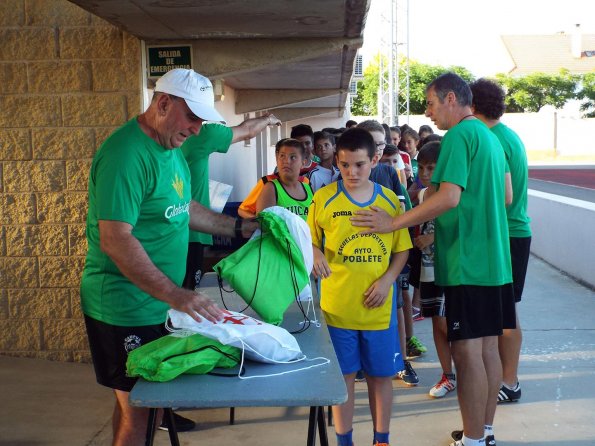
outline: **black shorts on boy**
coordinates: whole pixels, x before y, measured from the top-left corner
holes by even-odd
[[[531,237],[510,237],[510,246],[513,282],[515,302],[520,303],[524,287],[530,253]]]
[[[442,316],[443,317],[446,315],[445,310],[445,305],[444,288],[435,284],[435,282],[424,282],[420,281],[419,284],[421,307],[421,312],[424,317]]]
[[[126,376],[126,363],[129,352],[152,341],[168,334],[164,324],[133,327],[116,326],[102,322],[85,315],[85,321],[97,382],[101,385],[117,390],[130,392],[138,379]]]
[[[477,286],[471,285],[449,286],[444,287],[446,307],[447,329],[447,336],[449,341],[453,341],[492,336],[501,336],[503,329],[516,329],[516,317],[513,287],[511,283],[500,286]]]

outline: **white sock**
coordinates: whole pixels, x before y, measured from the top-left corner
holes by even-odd
[[[493,430],[493,426],[491,425],[484,425],[484,437],[488,436],[489,435],[494,435]]]
[[[484,438],[476,439],[471,439],[463,435],[462,440],[463,445],[466,446],[485,446],[485,440]]]
[[[513,386],[512,387],[508,385],[505,383],[503,383],[503,386],[512,391],[517,391],[520,386],[519,382],[517,380],[517,383]]]

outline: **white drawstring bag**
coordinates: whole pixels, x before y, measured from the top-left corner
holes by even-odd
[[[235,346],[245,351],[245,357],[255,361],[269,363],[284,363],[301,361],[305,358],[294,336],[285,329],[234,311],[224,310],[224,319],[214,324],[203,317],[199,323],[187,314],[170,308],[168,312],[171,326],[166,327],[170,331],[184,330],[198,333],[227,345]]]

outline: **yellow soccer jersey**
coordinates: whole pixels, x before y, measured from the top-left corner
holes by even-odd
[[[328,324],[335,327],[360,330],[379,330],[388,328],[391,318],[393,291],[391,287],[385,304],[381,307],[371,309],[364,306],[364,293],[388,268],[391,254],[407,250],[413,246],[406,228],[392,233],[359,235],[360,228],[353,227],[349,219],[356,210],[368,209],[372,206],[380,207],[393,216],[402,213],[397,196],[390,190],[375,183],[373,195],[368,202],[360,203],[353,200],[343,186],[343,181],[338,181],[320,189],[314,195],[307,221],[311,231],[313,244],[322,249],[324,239],[324,253],[331,270],[331,276],[321,281],[321,306]]]

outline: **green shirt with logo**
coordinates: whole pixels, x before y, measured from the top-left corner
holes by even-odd
[[[167,150],[143,133],[135,117],[115,131],[101,146],[93,159],[89,180],[89,206],[86,229],[88,249],[81,285],[81,297],[83,313],[95,319],[112,325],[127,326],[149,325],[164,323],[169,305],[147,294],[127,279],[109,257],[100,250],[98,220],[126,222],[132,226],[132,234],[140,243],[158,269],[178,285],[183,282],[188,244],[189,207],[191,198],[189,169],[180,149]]]
[[[459,204],[436,218],[435,233],[435,282],[442,286],[474,285],[479,286],[497,286],[512,283],[508,227],[505,205],[505,180],[506,164],[503,150],[496,136],[480,120],[465,120],[447,131],[441,143],[441,149],[432,180],[439,187],[442,182],[454,183],[462,188]]]
[[[313,193],[310,185],[300,182],[307,196],[302,200],[296,199],[289,194],[278,179],[274,179],[272,182],[274,186],[277,199],[277,206],[281,206],[306,221],[308,216],[308,210],[313,198]]]

